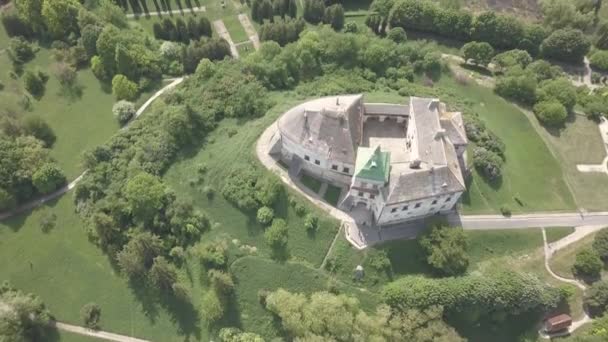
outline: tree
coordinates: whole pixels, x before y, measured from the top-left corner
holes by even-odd
[[[29,61],[34,58],[35,54],[34,50],[29,42],[22,37],[14,37],[9,40],[8,53],[9,57],[14,64],[23,64]]]
[[[344,7],[340,4],[335,4],[326,8],[324,12],[324,20],[323,18],[324,23],[329,24],[334,30],[338,31],[342,29],[344,25]]]
[[[322,21],[325,13],[325,5],[323,0],[305,0],[304,2],[303,15],[304,19],[308,22],[312,24],[317,24]]]
[[[539,88],[537,90],[537,101],[545,101],[556,100],[564,106],[567,112],[571,112],[573,109],[577,101],[577,96],[576,89],[569,79],[562,77],[560,78],[548,80],[541,83]]]
[[[201,301],[201,310],[203,313],[203,318],[210,324],[214,324],[218,322],[224,315],[225,309],[224,305],[217,295],[215,291],[207,291],[203,297]]]
[[[265,342],[265,340],[260,336],[254,333],[247,332],[243,332],[236,328],[231,327],[229,328],[222,328],[219,332],[219,338],[221,342]]]
[[[608,51],[600,50],[596,50],[598,51],[593,52],[589,58],[591,67],[602,71],[608,71]]]
[[[466,61],[472,60],[476,65],[486,66],[490,61],[494,55],[494,50],[491,45],[485,42],[473,42],[475,41],[464,44],[461,50],[465,60]]]
[[[0,189],[0,211],[8,210],[14,208],[16,204],[16,200],[15,200],[14,196],[7,191],[1,188]]]
[[[230,274],[226,272],[214,269],[213,269],[208,272],[209,277],[212,287],[220,299],[226,300],[234,291],[234,283]]]
[[[592,246],[593,248],[603,260],[604,260],[608,259],[608,228],[604,228],[597,232],[594,238]]]
[[[603,263],[598,253],[593,249],[584,249],[576,254],[576,258],[572,268],[573,273],[579,276],[588,278],[595,279],[599,278],[601,271],[603,267]]]
[[[60,62],[55,65],[55,74],[61,86],[69,88],[75,85],[77,76],[76,68],[64,62]]]
[[[141,172],[130,179],[129,179],[124,190],[124,195],[129,205],[134,216],[140,221],[145,222],[152,220],[157,212],[161,210],[165,203],[165,196],[166,188],[159,178],[148,173],[144,172]]]
[[[80,312],[82,320],[85,326],[90,329],[95,329],[93,330],[99,329],[99,321],[101,317],[101,309],[99,305],[93,302],[87,304],[82,307]]]
[[[187,22],[187,27],[189,38],[193,40],[197,40],[201,38],[202,35],[201,28],[193,17],[190,17]]]
[[[198,250],[198,254],[200,258],[202,263],[205,267],[212,268],[225,268],[227,261],[227,247],[224,242],[220,241],[215,241],[217,242],[203,244]]]
[[[518,66],[524,69],[532,62],[532,58],[528,52],[523,50],[515,49],[498,54],[493,57],[492,62],[496,68],[502,71],[509,69],[515,66]]]
[[[178,18],[176,21],[176,35],[177,41],[179,41],[187,44],[188,43],[190,38],[189,35],[188,29],[186,24],[182,18]]]
[[[204,36],[211,37],[212,35],[212,31],[210,22],[207,17],[201,16],[199,19],[198,23],[199,29],[202,35]]]
[[[38,170],[32,175],[32,182],[38,191],[43,194],[47,194],[57,189],[61,186],[65,184],[66,178],[60,168],[54,164],[50,163],[45,164]]]
[[[78,15],[81,5],[77,0],[44,0],[41,13],[47,27],[52,36],[59,39],[67,37],[71,33],[79,34],[79,29],[77,21]]]
[[[129,80],[125,75],[118,74],[113,77],[112,82],[112,92],[117,100],[132,100],[136,98],[138,94],[138,89],[137,84]]]
[[[568,114],[566,108],[558,101],[553,99],[539,102],[534,106],[534,112],[537,117],[541,122],[545,124],[554,126],[563,124],[566,119]]]
[[[543,15],[543,19],[545,26],[552,30],[556,30],[566,28],[575,28],[585,31],[589,26],[593,24],[594,18],[593,12],[583,13],[579,10],[574,2],[566,0],[544,0],[540,2]]]
[[[3,311],[0,315],[0,341],[17,341],[21,342],[46,341],[51,340],[55,334],[53,320],[49,311],[39,297],[32,294],[25,294],[5,282],[0,287],[0,302],[3,306]]]
[[[163,39],[173,41],[177,41],[177,31],[175,25],[171,19],[169,18],[165,18],[162,22]]]
[[[275,219],[270,227],[264,232],[264,237],[268,245],[273,249],[283,249],[287,246],[288,238],[288,231],[286,223],[283,219]]]
[[[17,10],[19,17],[35,32],[39,32],[43,29],[42,6],[43,0],[22,0],[18,1],[13,2]]]
[[[158,289],[162,291],[168,291],[172,290],[172,286],[177,280],[177,272],[174,266],[170,264],[163,256],[159,256],[154,258],[152,266],[149,271],[148,277],[153,285]]]
[[[508,70],[504,75],[496,80],[495,92],[501,96],[531,105],[536,102],[536,93],[537,81],[535,75],[528,69],[525,70],[517,66],[515,66]]]
[[[127,18],[124,11],[110,0],[101,0],[99,4],[98,12],[102,20],[115,26],[122,29],[128,27]]]
[[[595,40],[594,42],[596,47],[600,49],[608,49],[608,22],[607,20],[603,20],[598,24],[597,29],[595,35]]]
[[[24,120],[23,125],[24,133],[35,137],[43,142],[45,147],[50,147],[55,143],[56,137],[51,127],[39,116],[27,116]]]
[[[528,66],[526,70],[532,73],[538,82],[546,80],[554,79],[562,76],[563,72],[561,68],[557,65],[553,65],[545,60],[538,60],[533,62]]]
[[[268,207],[264,206],[264,207],[259,208],[257,212],[257,220],[260,224],[265,225],[267,225],[271,223],[274,217],[274,213],[272,209]]]
[[[396,28],[391,28],[391,29],[388,33],[387,38],[395,42],[396,43],[403,43],[407,41],[407,37],[406,33],[404,29],[400,27],[394,27]],[[356,28],[356,23],[355,26]]]
[[[304,222],[304,226],[306,230],[310,233],[313,233],[317,231],[319,222],[318,217],[310,213],[306,215]]]
[[[44,94],[45,89],[45,85],[48,79],[48,77],[43,72],[39,71],[35,71],[27,70],[24,76],[24,84],[25,88],[29,93],[38,98]]]
[[[295,19],[297,16],[297,7],[296,0],[288,0],[288,6],[287,15],[292,18]]]
[[[473,164],[475,168],[479,171],[480,175],[486,179],[491,182],[495,182],[499,181],[502,177],[502,173],[501,168],[502,168],[503,160],[497,154],[482,147],[476,147],[473,152]]]
[[[114,104],[112,110],[113,113],[120,125],[124,125],[135,115],[136,111],[134,104],[132,102],[121,100]]]
[[[605,312],[608,307],[608,281],[603,280],[595,283],[586,291],[584,298],[583,303],[589,312],[590,316],[597,316],[601,315]]]
[[[545,39],[541,45],[541,52],[544,57],[550,58],[566,62],[576,63],[580,63],[583,61],[583,57],[589,52],[591,44],[589,40],[582,31],[573,29],[561,29],[555,31]]]
[[[426,255],[427,263],[437,271],[445,275],[456,275],[464,273],[468,267],[469,261],[467,253],[467,240],[462,228],[456,227],[452,228],[440,223],[435,223],[430,231],[420,237],[418,241]]]
[[[162,240],[158,236],[148,232],[137,232],[116,256],[117,262],[123,274],[127,275],[130,278],[140,278],[144,277],[147,271],[152,265],[154,260],[161,252],[163,248]]]

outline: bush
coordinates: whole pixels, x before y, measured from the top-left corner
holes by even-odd
[[[298,216],[302,216],[306,214],[307,210],[305,206],[301,203],[296,203],[294,208],[296,213]]]
[[[592,68],[597,69],[603,71],[608,71],[608,51],[600,50],[598,50],[591,54],[589,58],[590,64]]]
[[[318,217],[312,214],[307,214],[304,220],[304,226],[306,230],[310,233],[313,233],[317,231],[318,227],[318,221],[319,221]]]
[[[584,57],[589,51],[591,43],[584,33],[582,31],[574,29],[567,28],[565,29],[555,30],[541,43],[541,52],[545,57],[572,63],[581,63]]]
[[[92,302],[83,306],[81,310],[81,317],[85,326],[90,329],[99,329],[99,321],[101,317],[101,309],[98,304]]]
[[[566,120],[568,115],[566,109],[561,103],[556,100],[550,100],[546,101],[538,102],[534,107],[534,112],[538,119],[543,123],[548,125],[555,126],[563,124]]]
[[[0,189],[0,211],[2,211],[12,209],[16,206],[16,201],[14,196],[5,190],[1,188]]]
[[[473,152],[473,164],[474,166],[480,174],[482,176],[488,180],[493,182],[498,180],[502,177],[502,173],[501,169],[503,162],[501,158],[495,153],[486,149],[481,147],[476,147]]]
[[[577,92],[575,87],[570,80],[562,77],[562,78],[553,79],[542,82],[537,90],[537,101],[541,102],[542,101],[556,100],[564,106],[567,112],[573,111],[572,110],[577,101]]]
[[[425,256],[428,264],[437,271],[445,275],[450,276],[458,275],[464,273],[468,267],[469,261],[467,252],[468,244],[463,228],[457,227],[449,227],[440,222],[433,225],[431,229],[418,238],[418,243],[425,252]]]
[[[494,55],[494,50],[491,45],[485,42],[473,42],[475,41],[464,44],[461,49],[461,52],[466,62],[467,61],[472,60],[474,64],[485,66],[488,64]]]
[[[215,292],[216,291],[208,291],[203,297],[201,301],[201,310],[203,314],[203,318],[211,325],[217,323],[223,317],[225,310],[224,305]]]
[[[8,48],[8,53],[10,58],[14,64],[23,64],[33,59],[35,55],[34,50],[31,45],[28,41],[21,37],[15,37],[10,40]]]
[[[39,98],[44,94],[45,88],[46,83],[49,77],[44,73],[40,71],[34,72],[28,69],[24,76],[24,84],[25,88],[29,93],[35,97]]]
[[[597,232],[594,238],[592,246],[593,248],[603,260],[607,260],[608,258],[608,228],[604,228]]]
[[[288,242],[288,231],[286,222],[282,219],[275,219],[270,227],[264,232],[264,237],[268,245],[273,249],[282,249],[286,247]]]
[[[57,166],[50,163],[45,164],[38,170],[32,175],[32,183],[41,194],[47,194],[57,189],[61,186],[65,184],[66,178],[63,173],[61,169]]]
[[[599,255],[595,250],[591,249],[586,249],[577,253],[576,256],[575,262],[572,269],[573,273],[579,276],[588,278],[595,279],[599,278],[601,271],[603,267],[603,263]]]
[[[502,206],[500,209],[502,215],[506,217],[510,217],[512,214],[512,213],[511,209],[507,206]]]
[[[216,242],[204,244],[199,250],[198,253],[202,263],[207,267],[212,268],[224,268],[227,263],[227,248],[226,244],[222,241],[216,241]]]
[[[118,74],[113,77],[112,82],[112,92],[117,100],[133,100],[137,97],[138,93],[138,85],[134,82],[130,81],[126,76]]]
[[[272,209],[268,207],[265,206],[258,209],[257,214],[257,220],[260,224],[265,225],[267,225],[271,223],[274,217],[274,213]]]
[[[403,43],[407,41],[407,35],[404,29],[400,27],[394,27],[388,32],[387,37],[387,38],[395,42],[396,43]]]
[[[51,127],[41,117],[37,116],[29,116],[25,118],[23,125],[24,132],[25,134],[33,136],[44,143],[45,147],[50,147],[55,143],[56,137]]]
[[[135,107],[133,103],[125,100],[121,100],[113,105],[112,111],[120,125],[124,125],[135,115],[136,111]]]
[[[604,313],[608,307],[608,281],[603,280],[593,284],[586,292],[583,302],[588,311],[591,316],[596,316],[600,315]]]
[[[388,255],[385,250],[379,250],[371,255],[368,260],[369,265],[375,269],[381,271],[390,272],[392,268],[391,260],[389,259]]]

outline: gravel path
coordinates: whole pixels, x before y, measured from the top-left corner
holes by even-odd
[[[193,13],[201,12],[205,12],[206,10],[205,6],[200,6],[202,7],[196,7],[188,8],[184,10],[182,9],[167,11],[142,13],[135,14],[131,13],[126,15],[127,18],[130,19],[138,18],[143,16],[148,17],[158,15],[163,15],[182,14],[182,15],[188,12]]]
[[[223,21],[221,19],[213,22],[216,31],[220,37],[226,40],[229,44],[232,56],[237,59],[239,58],[239,54],[235,44],[230,35]]]
[[[75,187],[79,181],[83,178],[87,171],[86,169],[82,174],[68,184],[50,194],[41,197],[21,205],[10,211],[0,213],[0,221],[21,213],[31,210],[49,201],[61,196]],[[138,109],[133,120],[140,116],[149,106],[151,103],[168,90],[172,89],[182,82],[183,82],[184,78],[180,78],[172,79],[172,82],[158,91]],[[122,128],[122,129],[126,129],[128,125]]]
[[[55,322],[57,329],[81,335],[93,337],[109,341],[122,342],[150,342],[150,341],[133,337],[108,332],[100,330],[93,330],[78,326],[60,322]]]
[[[247,34],[249,38],[249,39],[252,43],[255,50],[258,50],[260,46],[259,36],[251,22],[249,18],[246,14],[240,14],[239,13],[238,18],[240,22]]]

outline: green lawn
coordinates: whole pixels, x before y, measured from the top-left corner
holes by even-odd
[[[342,188],[330,184],[329,183],[326,191],[324,195],[324,199],[329,203],[334,206],[337,206],[342,190]]]
[[[473,180],[467,183],[468,191],[462,199],[464,213],[483,213],[498,212],[501,206],[509,206],[514,213],[523,212],[558,210],[565,211],[577,208],[564,180],[560,165],[530,123],[527,117],[515,106],[494,94],[492,90],[475,84],[457,85],[452,78],[444,77],[438,82],[449,108],[450,100],[464,99],[486,124],[489,129],[502,139],[506,146],[506,161],[502,170],[503,174],[501,186],[488,184],[473,168]],[[472,162],[472,147],[469,151],[469,163]],[[514,199],[516,197],[522,201],[522,207]]]
[[[97,338],[71,333],[60,331],[58,335],[58,339],[55,341],[64,342],[98,342],[103,341]]]
[[[551,269],[557,274],[563,277],[569,278],[573,278],[575,277],[572,271],[572,267],[575,261],[576,255],[579,252],[586,249],[591,249],[594,237],[597,233],[593,233],[580,240],[554,253],[550,261]]]
[[[314,193],[318,193],[323,183],[319,180],[310,175],[306,174],[302,174],[301,179],[300,177],[300,182],[309,189],[313,191]]]
[[[553,227],[551,228],[545,228],[547,240],[548,243],[551,243],[557,241],[574,232],[574,228],[572,227]]]

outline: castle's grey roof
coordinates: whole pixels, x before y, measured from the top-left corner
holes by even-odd
[[[387,196],[385,200],[387,204],[391,204],[438,196],[451,193],[460,192],[466,190],[462,177],[459,178],[447,165],[429,169],[420,169],[413,172],[409,172],[405,170],[396,170],[392,173]],[[399,171],[406,171],[402,173]]]
[[[410,97],[410,125],[415,131],[418,153],[417,157],[420,161],[429,165],[429,167],[435,165],[445,165],[446,162],[441,135],[445,133],[440,123],[438,112],[439,100],[435,99],[427,98]]]
[[[364,108],[365,114],[376,115],[399,116],[405,116],[409,115],[410,111],[409,105],[403,105],[383,103],[365,103]]]
[[[329,159],[351,164],[355,163],[356,150],[361,140],[361,133],[362,95],[344,95],[318,99],[301,104],[291,109],[281,117],[278,123],[280,132],[306,149],[325,156]]]
[[[454,145],[463,145],[468,143],[468,139],[467,139],[461,112],[442,112],[440,120],[442,126],[446,131],[446,133],[450,140]]]

